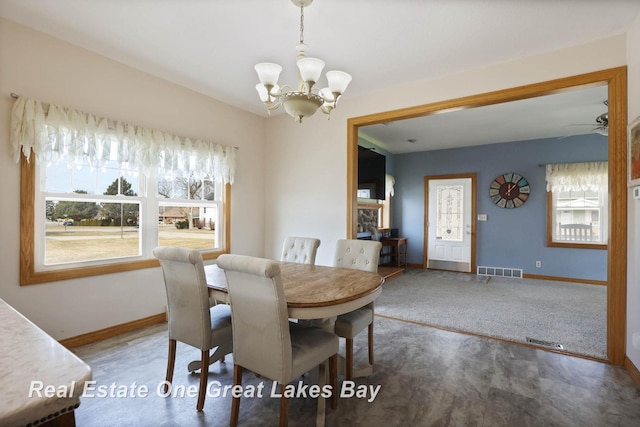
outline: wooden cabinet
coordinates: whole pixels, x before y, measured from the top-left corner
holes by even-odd
[[[380,264],[386,266],[407,267],[407,255],[408,249],[407,238],[397,238],[381,238],[382,247],[380,257]]]

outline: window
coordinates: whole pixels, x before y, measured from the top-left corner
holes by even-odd
[[[547,165],[548,214],[547,235],[548,246],[588,248],[606,248],[608,240],[608,191],[607,162],[591,162],[585,163]]]
[[[234,148],[176,137],[131,125],[98,119],[86,114],[54,106],[43,107],[36,101],[19,98],[14,106],[12,126],[12,142],[18,159],[22,160],[21,191],[21,284],[30,284],[157,266],[152,250],[157,246],[176,246],[201,249],[205,259],[214,258],[229,248],[229,195],[235,167]],[[21,111],[26,118],[35,116],[37,120],[19,120]],[[24,130],[33,125],[32,134]],[[22,153],[31,153],[29,160]]]

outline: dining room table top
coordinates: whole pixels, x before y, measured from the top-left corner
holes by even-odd
[[[293,263],[280,262],[280,269],[286,301],[289,308],[310,308],[337,305],[352,302],[380,292],[384,279],[376,273],[353,269]],[[224,271],[215,264],[205,266],[205,273],[208,286],[211,290],[227,293],[227,283]]]

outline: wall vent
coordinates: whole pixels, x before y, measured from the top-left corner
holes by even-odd
[[[477,266],[477,275],[499,277],[516,278],[523,279],[523,270],[521,269],[499,267]]]
[[[563,345],[561,344],[549,341],[541,340],[528,337],[526,337],[526,342],[529,343],[542,346],[549,347],[557,349],[564,349]]]

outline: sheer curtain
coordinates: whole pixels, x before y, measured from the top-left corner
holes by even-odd
[[[208,176],[218,182],[233,184],[236,169],[235,148],[197,139],[182,138],[160,131],[99,117],[83,112],[51,104],[47,105],[35,99],[20,97],[15,102],[12,110],[10,142],[17,162],[23,154],[28,160],[32,149],[37,161],[51,163],[66,162],[69,167],[101,168],[114,161],[148,175],[151,170],[161,168],[165,174],[200,179]]]
[[[606,192],[608,189],[608,162],[585,162],[583,163],[568,163],[550,164],[546,165],[546,175],[547,191],[555,192],[570,191],[585,191]]]

